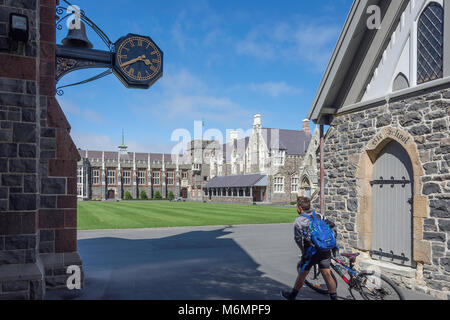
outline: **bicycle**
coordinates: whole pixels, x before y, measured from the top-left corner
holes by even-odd
[[[365,300],[405,300],[403,293],[401,291],[390,279],[383,275],[374,271],[365,271],[359,272],[354,269],[354,265],[359,254],[345,253],[341,256],[348,258],[350,263],[347,265],[337,258],[332,258],[331,269],[338,274],[349,287],[350,295],[356,300],[353,291],[357,292]],[[318,269],[318,265],[314,265],[307,277],[305,283],[311,289],[321,294],[328,294],[328,290],[319,270]],[[339,285],[333,272],[331,272],[333,278],[337,285]],[[300,271],[302,266],[300,261],[297,267]]]

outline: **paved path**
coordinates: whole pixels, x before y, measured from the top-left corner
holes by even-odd
[[[207,227],[98,231],[79,231],[78,245],[85,269],[85,287],[81,292],[55,291],[48,292],[46,299],[84,299],[95,300],[99,299],[192,300],[217,299],[222,300],[280,300],[279,290],[291,288],[296,277],[296,266],[298,259],[298,250],[293,240],[292,224],[222,227]],[[310,300],[329,299],[305,287],[297,299]],[[410,291],[406,292],[408,299],[431,299]],[[344,283],[340,283],[338,293],[342,297],[349,296]]]

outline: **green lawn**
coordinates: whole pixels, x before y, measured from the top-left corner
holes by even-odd
[[[183,202],[171,202],[150,201],[146,202],[79,202],[78,207],[78,230],[118,229],[151,228],[186,226],[229,225],[250,224],[292,223],[297,216],[296,209],[288,207],[279,207],[221,204],[214,204]]]

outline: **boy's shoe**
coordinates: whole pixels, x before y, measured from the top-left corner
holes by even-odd
[[[291,301],[295,300],[295,298],[292,294],[292,292],[288,291],[284,291],[284,290],[280,292],[281,296],[286,300],[290,300]]]

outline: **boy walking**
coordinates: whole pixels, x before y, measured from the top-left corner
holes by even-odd
[[[311,209],[310,198],[300,197],[297,202],[297,211],[300,216],[296,220],[294,224],[294,238],[296,243],[302,252],[302,256],[301,265],[308,263],[307,265],[303,267],[303,272],[299,274],[291,292],[285,291],[281,292],[282,297],[288,300],[295,300],[300,290],[303,286],[306,278],[313,265],[318,265],[321,273],[327,285],[331,300],[337,300],[337,287],[330,270],[332,250],[324,251],[317,251],[316,249],[312,257],[308,256],[309,250],[313,244],[309,235],[309,229],[313,213]],[[317,218],[325,221],[331,229],[335,229],[335,224],[330,220],[324,218],[321,214],[317,214]]]

